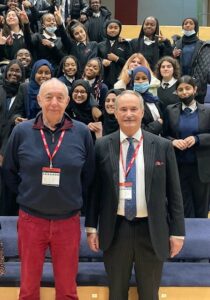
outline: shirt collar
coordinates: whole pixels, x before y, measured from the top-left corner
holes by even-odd
[[[161,85],[164,89],[164,83],[168,83],[169,84],[168,87],[169,88],[176,83],[177,79],[176,80],[173,76],[170,81],[167,82],[163,80],[161,83]]]
[[[95,79],[96,78],[94,78],[90,80],[89,80],[86,78],[83,79],[88,82],[91,87],[92,87],[93,83],[94,85]]]
[[[182,105],[182,110],[183,110],[188,107],[189,108],[192,110],[193,113],[197,108],[197,104],[195,100],[194,100],[190,106],[186,106],[183,102]]]
[[[51,35],[47,34],[47,32],[45,31],[43,31],[43,36],[47,39],[51,39],[56,40],[57,38],[55,34]]]
[[[11,34],[13,38],[14,38],[16,35],[18,39],[23,36],[24,36],[23,31],[21,30],[18,32],[11,31]]]
[[[64,77],[70,82],[71,82],[72,84],[75,79],[75,75],[74,77],[70,77],[65,74],[64,73]]]
[[[77,46],[81,44],[84,44],[86,46],[87,43],[85,42],[77,42]]]
[[[150,39],[146,36],[144,36],[144,42],[146,45],[150,45],[156,42],[154,41],[156,40],[152,40]]]
[[[100,11],[97,13],[93,12],[93,16],[96,17],[100,17]]]
[[[135,140],[139,142],[142,136],[142,131],[140,127],[137,132],[132,136]],[[120,142],[123,143],[126,141],[127,141],[128,136],[121,130],[120,131]]]

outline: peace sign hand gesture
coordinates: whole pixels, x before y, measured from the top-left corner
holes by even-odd
[[[160,30],[159,35],[156,34],[155,36],[158,37],[161,41],[165,41],[166,40],[166,36],[165,38]]]
[[[61,7],[60,5],[58,9],[55,5],[55,10],[54,15],[57,25],[62,25],[63,21],[61,11]]]
[[[28,16],[26,12],[23,3],[22,6],[22,10],[19,9],[18,14],[21,20],[22,24],[28,24],[29,22]]]
[[[1,30],[0,33],[0,45],[4,45],[8,42],[6,41],[11,37],[9,36],[7,37],[3,36],[3,30]]]

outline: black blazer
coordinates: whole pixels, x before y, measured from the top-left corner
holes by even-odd
[[[206,106],[197,102],[198,115],[199,127],[199,134],[197,135],[199,139],[199,143],[195,144],[195,152],[197,160],[199,177],[202,182],[210,182],[210,167],[209,169],[210,161],[210,107],[206,107]],[[181,102],[176,104],[170,105],[166,108],[164,123],[164,136],[171,140],[175,139],[179,139],[179,132],[178,128],[179,120],[182,106]]]
[[[16,97],[9,111],[7,111],[6,100],[6,92],[3,87],[4,86],[0,86],[0,135],[0,151],[3,155],[7,141],[12,130],[15,125],[14,121],[16,117],[23,115],[24,107],[17,101]]]
[[[108,88],[113,88],[114,84],[118,79],[118,77],[125,63],[130,56],[131,52],[129,43],[125,40],[121,41],[116,40],[112,46],[111,46],[110,42],[107,38],[106,41],[104,41],[98,44],[98,56],[103,59],[107,59],[107,55],[111,53],[113,53],[119,57],[118,61],[116,62],[111,62],[111,63],[108,67],[104,67],[104,82],[107,84]]]
[[[148,106],[144,100],[144,116],[142,120],[142,128],[147,131],[151,132],[151,133],[159,135],[161,132],[162,134],[162,125],[159,121],[155,120],[157,121],[154,120],[151,112]],[[162,117],[160,109],[158,104],[156,104],[156,106],[160,115],[160,117]]]
[[[179,182],[176,160],[173,148],[170,142],[165,139],[147,132],[143,130],[143,146],[145,169],[145,191],[147,204],[150,234],[154,250],[160,259],[164,259],[169,256],[169,235],[184,236],[184,220],[182,198]],[[96,155],[96,173],[93,192],[89,200],[87,207],[86,222],[86,227],[97,227],[99,221],[99,236],[100,248],[104,250],[108,249],[112,242],[114,236],[117,217],[117,213],[119,196],[119,165],[120,139],[119,130],[96,141],[96,145],[95,149]]]
[[[86,44],[84,48],[85,49],[80,50],[80,49],[78,46],[76,41],[71,39],[67,34],[65,29],[63,25],[59,25],[61,26],[58,26],[58,31],[60,35],[63,45],[67,53],[73,55],[78,59],[81,70],[83,72],[85,66],[88,60],[89,60],[98,56],[98,43],[94,41],[88,42]]]

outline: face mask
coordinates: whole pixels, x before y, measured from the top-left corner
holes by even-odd
[[[57,29],[57,27],[55,26],[51,26],[53,27],[46,27],[45,30],[50,34],[54,34],[54,33]]]
[[[183,29],[183,34],[188,37],[196,33],[195,30],[187,31]]]
[[[186,106],[190,106],[189,105],[194,99],[194,95],[191,95],[191,96],[184,98],[180,99]]]
[[[147,82],[139,83],[134,83],[134,85],[133,90],[139,92],[141,94],[145,93],[148,89],[149,89],[150,85],[148,81]]]

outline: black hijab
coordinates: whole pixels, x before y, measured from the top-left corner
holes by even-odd
[[[111,133],[119,129],[119,125],[116,118],[114,114],[108,114],[105,109],[103,115],[103,135],[106,135]],[[113,93],[117,96],[121,94],[120,93],[123,91],[116,89],[111,89],[107,92],[106,97],[110,94]]]
[[[189,18],[185,18],[182,23],[182,29],[185,21],[185,20],[189,19],[193,21],[195,26],[194,31],[195,29],[195,34],[194,34],[190,36],[183,35],[182,40],[182,45],[185,44],[189,44],[194,43],[200,39],[197,36],[197,34],[199,30],[199,26],[198,21],[197,19],[192,17],[187,17]]]
[[[112,41],[114,41],[118,39],[120,35],[122,28],[122,24],[119,20],[115,19],[110,19],[112,20],[108,20],[105,24],[105,34],[107,38],[108,39]],[[120,28],[119,33],[115,36],[113,37],[108,35],[107,32],[107,28],[109,24],[110,24],[112,23],[116,23],[119,27]]]
[[[94,102],[93,96],[91,93],[91,88],[88,82],[84,80],[80,79],[79,80],[75,80],[72,85],[72,87],[70,95],[70,101],[66,111],[72,118],[77,120],[86,124],[86,125],[94,121],[92,115],[92,106],[91,104],[93,100]],[[73,93],[75,89],[78,86],[83,86],[85,89],[87,93],[87,100],[84,102],[80,104],[76,103],[73,99]]]

